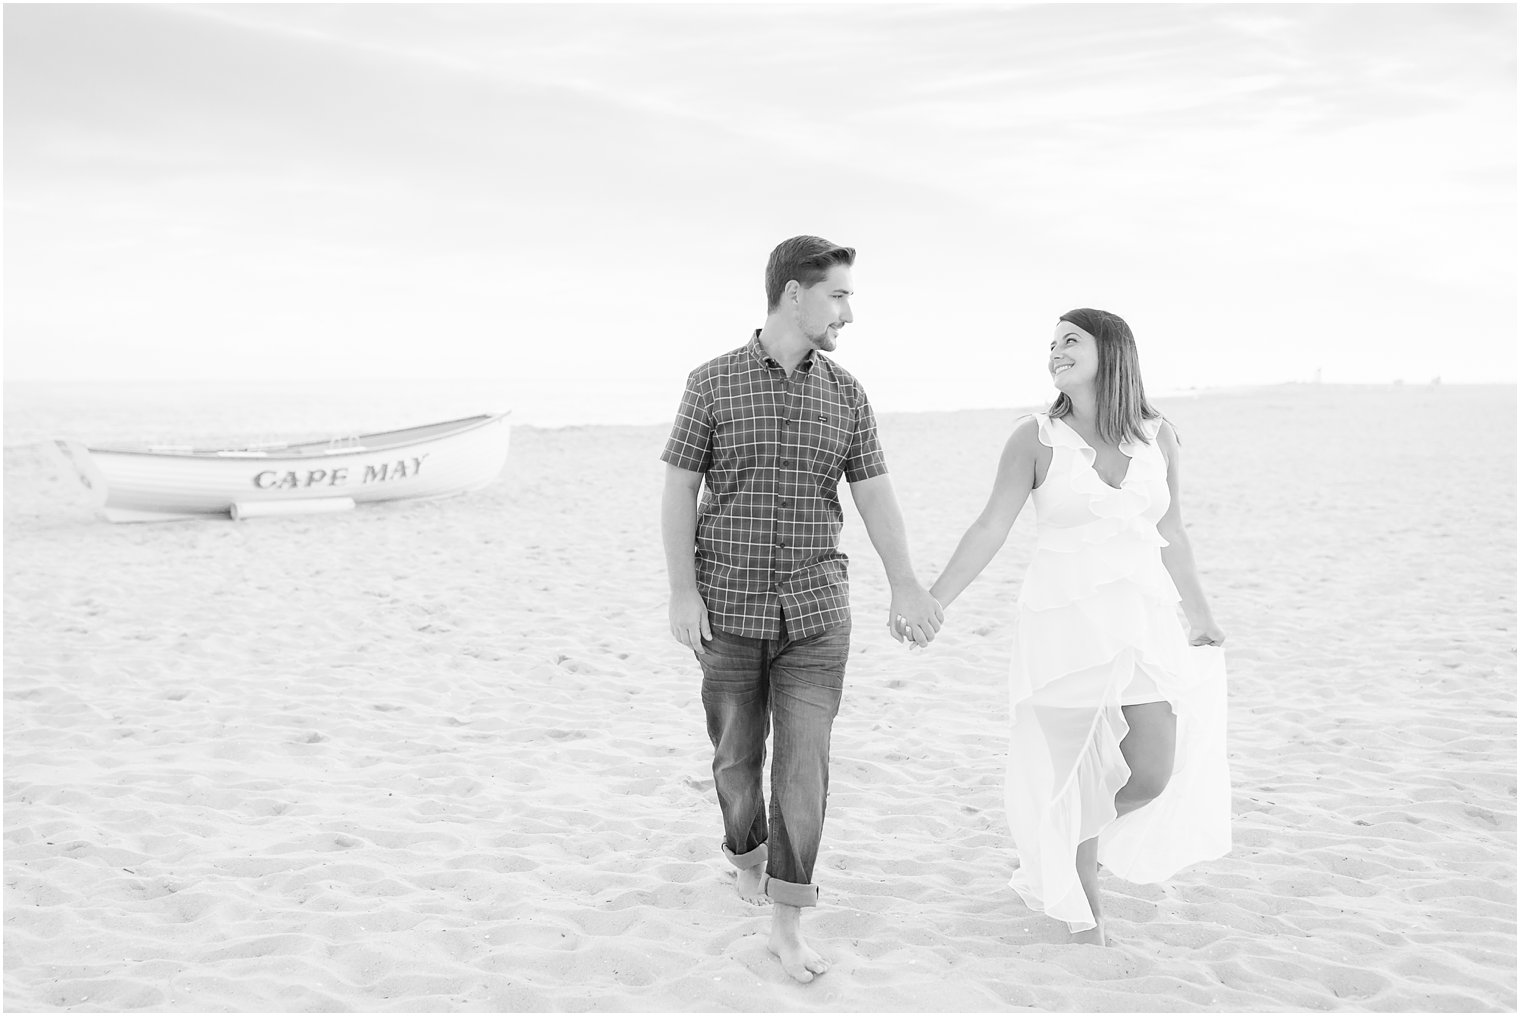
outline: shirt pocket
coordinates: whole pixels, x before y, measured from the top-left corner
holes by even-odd
[[[820,468],[832,475],[841,472],[844,460],[848,452],[854,429],[854,417],[847,407],[830,407],[809,409],[804,416],[804,424],[814,462]]]

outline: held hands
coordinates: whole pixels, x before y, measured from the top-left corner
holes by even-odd
[[[911,586],[893,587],[891,604],[889,609],[888,628],[894,639],[901,643],[908,639],[911,648],[927,646],[931,643],[943,624],[944,612],[938,601],[921,586],[915,583]]]
[[[698,592],[693,590],[683,593],[672,594],[669,607],[671,633],[676,640],[700,655],[706,652],[703,641],[712,639],[712,632],[704,602]]]

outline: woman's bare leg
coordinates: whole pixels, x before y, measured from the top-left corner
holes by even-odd
[[[1094,837],[1080,843],[1076,855],[1076,868],[1079,880],[1086,895],[1096,923],[1096,928],[1070,933],[1070,941],[1075,944],[1086,944],[1105,945],[1106,941],[1098,887],[1097,854],[1098,838]]]
[[[1176,718],[1168,702],[1159,701],[1122,707],[1130,730],[1119,745],[1131,772],[1130,780],[1115,795],[1115,813],[1122,816],[1154,800],[1166,788],[1175,760]],[[1096,922],[1096,928],[1070,934],[1072,943],[1105,945],[1106,939],[1099,895],[1097,854],[1098,838],[1094,837],[1081,843],[1076,854],[1076,870]]]
[[[1154,800],[1167,786],[1174,766],[1176,742],[1176,717],[1167,701],[1159,701],[1121,707],[1130,729],[1119,746],[1131,772],[1130,780],[1116,793],[1115,806],[1118,815],[1122,816]]]

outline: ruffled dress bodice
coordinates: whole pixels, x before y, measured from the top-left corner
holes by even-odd
[[[1222,649],[1189,646],[1178,609],[1179,595],[1161,556],[1167,544],[1157,529],[1170,504],[1166,459],[1157,441],[1161,419],[1143,421],[1144,440],[1124,441],[1119,448],[1131,461],[1119,487],[1108,485],[1095,470],[1096,451],[1063,420],[1037,415],[1039,440],[1052,451],[1045,479],[1032,493],[1036,516],[1036,544],[1019,596],[1010,685],[1012,723],[1006,803],[1020,863],[1010,883],[1030,906],[1066,921],[1074,929],[1094,926],[1091,911],[1075,874],[1077,844],[1098,835],[1100,862],[1130,881],[1160,881],[1196,860],[1220,856],[1229,850],[1229,784],[1224,748],[1225,680]],[[1122,707],[1156,700],[1168,702],[1177,718],[1177,754],[1171,782],[1160,797],[1118,820],[1112,800],[1131,775],[1119,745],[1128,730]]]
[[[1131,461],[1119,488],[1111,487],[1095,472],[1095,450],[1064,421],[1039,414],[1039,438],[1053,452],[1045,480],[1031,493],[1036,513],[1036,545],[1018,598],[1021,610],[1040,614],[1039,622],[1020,632],[1027,674],[1057,675],[1105,663],[1127,646],[1152,663],[1152,669],[1176,670],[1181,648],[1169,627],[1156,630],[1157,611],[1173,616],[1180,597],[1160,557],[1166,543],[1156,527],[1170,505],[1166,462],[1157,442],[1160,419],[1143,421],[1146,442],[1124,441],[1119,448]],[[1094,611],[1100,607],[1107,624],[1094,624]]]

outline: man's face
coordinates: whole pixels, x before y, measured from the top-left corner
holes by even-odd
[[[838,333],[847,324],[853,321],[849,300],[853,293],[852,273],[849,266],[835,263],[823,279],[811,287],[799,289],[796,315],[799,328],[815,349],[831,352],[836,348]]]

